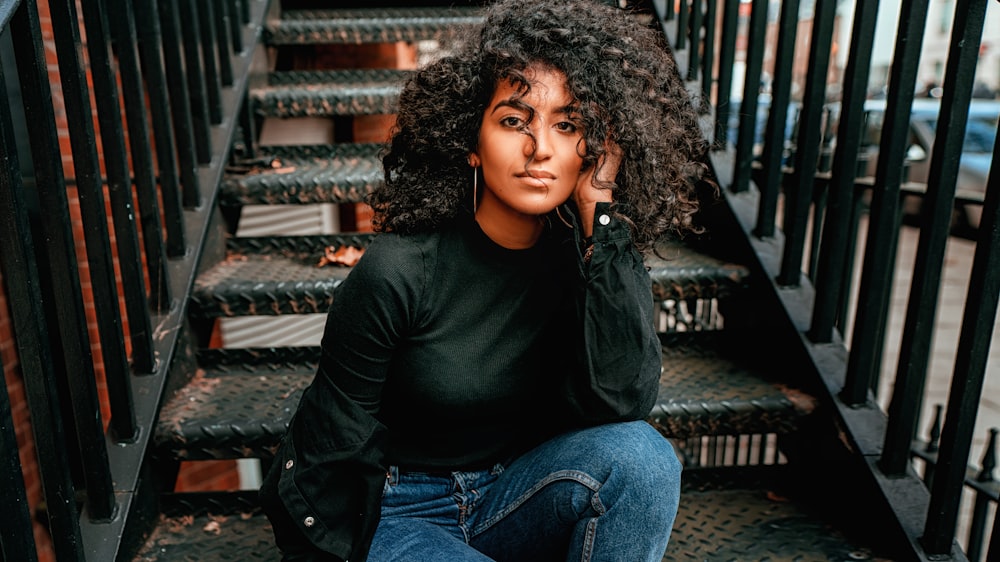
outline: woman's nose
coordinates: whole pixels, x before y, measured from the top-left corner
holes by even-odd
[[[525,155],[530,157],[533,156],[535,160],[541,160],[549,158],[553,155],[553,145],[550,132],[543,127],[535,127],[528,137],[528,142],[526,142]]]

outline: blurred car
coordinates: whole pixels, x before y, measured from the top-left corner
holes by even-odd
[[[1000,100],[984,100],[974,99],[970,105],[967,125],[956,182],[956,205],[953,226],[957,233],[978,228],[982,210],[982,205],[1000,118]],[[919,217],[922,192],[926,187],[941,100],[920,98],[913,101],[908,133],[909,143],[906,155],[904,181],[908,182],[904,190],[903,210],[905,219],[911,223]],[[865,104],[865,125],[859,157],[859,176],[875,176],[880,138],[885,116],[886,100],[868,100]]]

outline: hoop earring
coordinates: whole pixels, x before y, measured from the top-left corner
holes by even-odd
[[[478,184],[478,172],[476,167],[473,167],[473,180],[472,201],[473,215],[477,214],[477,206]]]
[[[557,206],[555,209],[557,215],[561,222],[569,228],[572,229],[574,228],[573,225],[568,222],[561,214],[560,210],[560,206]]]

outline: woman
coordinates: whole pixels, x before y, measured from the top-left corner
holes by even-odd
[[[677,71],[653,32],[637,25],[622,11],[586,0],[509,0],[491,6],[477,41],[417,72],[402,91],[397,124],[385,159],[385,185],[370,196],[379,235],[335,295],[322,343],[322,356],[315,380],[305,392],[261,493],[285,560],[464,561],[515,560],[658,560],[663,556],[679,500],[680,465],[669,443],[643,421],[657,395],[661,349],[653,326],[650,281],[639,253],[665,232],[689,229],[696,206],[693,187],[705,147]]]

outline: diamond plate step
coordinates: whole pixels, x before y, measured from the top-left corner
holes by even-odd
[[[164,403],[153,438],[154,447],[161,457],[183,460],[204,460],[242,458],[270,458],[292,415],[296,410],[301,392],[313,379],[320,354],[318,346],[297,348],[205,350],[199,353],[199,370],[192,379]]]
[[[222,184],[218,199],[221,205],[236,206],[251,204],[286,204],[353,203],[362,202],[371,191],[382,184],[384,176],[379,153],[385,146],[381,144],[344,144],[330,145],[265,147],[255,162],[237,170],[231,167]]]
[[[154,437],[154,442],[161,456],[187,460],[252,457],[268,458],[295,410],[300,392],[311,382],[319,355],[318,347],[297,348],[230,350],[208,350],[199,359],[202,368],[188,384],[166,401]],[[679,336],[664,336],[664,354],[659,401],[652,411],[650,421],[668,437],[685,438],[696,435],[714,435],[791,432],[799,421],[813,410],[812,398],[765,380],[760,374],[733,361],[710,356],[727,346],[714,334],[706,332]]]
[[[332,302],[332,292],[348,275],[350,268],[339,266],[317,267],[325,247],[345,244],[364,248],[372,235],[349,235],[231,239],[228,258],[203,272],[197,278],[191,300],[190,313],[197,317],[205,317],[325,313]],[[705,255],[677,242],[665,242],[660,245],[660,256],[650,255],[646,257],[654,295],[659,299],[695,299],[724,298],[739,291],[746,283],[747,269]]]
[[[719,561],[734,560],[742,562],[875,561],[891,561],[876,545],[830,521],[824,505],[819,508],[797,498],[784,496],[776,484],[785,474],[782,467],[740,467],[721,469],[685,471],[679,510],[663,562]],[[163,513],[154,531],[134,560],[144,562],[193,561],[210,562],[278,560],[281,556],[274,545],[270,524],[257,506],[253,491],[230,493],[169,494],[164,497]]]
[[[803,418],[815,411],[816,403],[812,396],[783,382],[798,379],[790,372],[774,373],[774,363],[765,369],[747,361],[752,352],[734,350],[739,346],[723,333],[715,332],[663,334],[663,368],[658,399],[648,420],[666,436],[681,439],[706,436],[792,433],[798,428]]]
[[[263,40],[270,45],[347,44],[406,42],[433,40],[447,42],[466,30],[482,22],[481,10],[473,7],[438,8],[433,7],[303,10],[289,10],[282,13],[281,18],[267,21]]]
[[[267,117],[290,117],[390,114],[396,113],[398,99],[403,83],[412,71],[389,69],[310,71],[274,72],[268,75],[268,82],[266,86],[251,89],[249,93],[250,103],[257,114]]]

